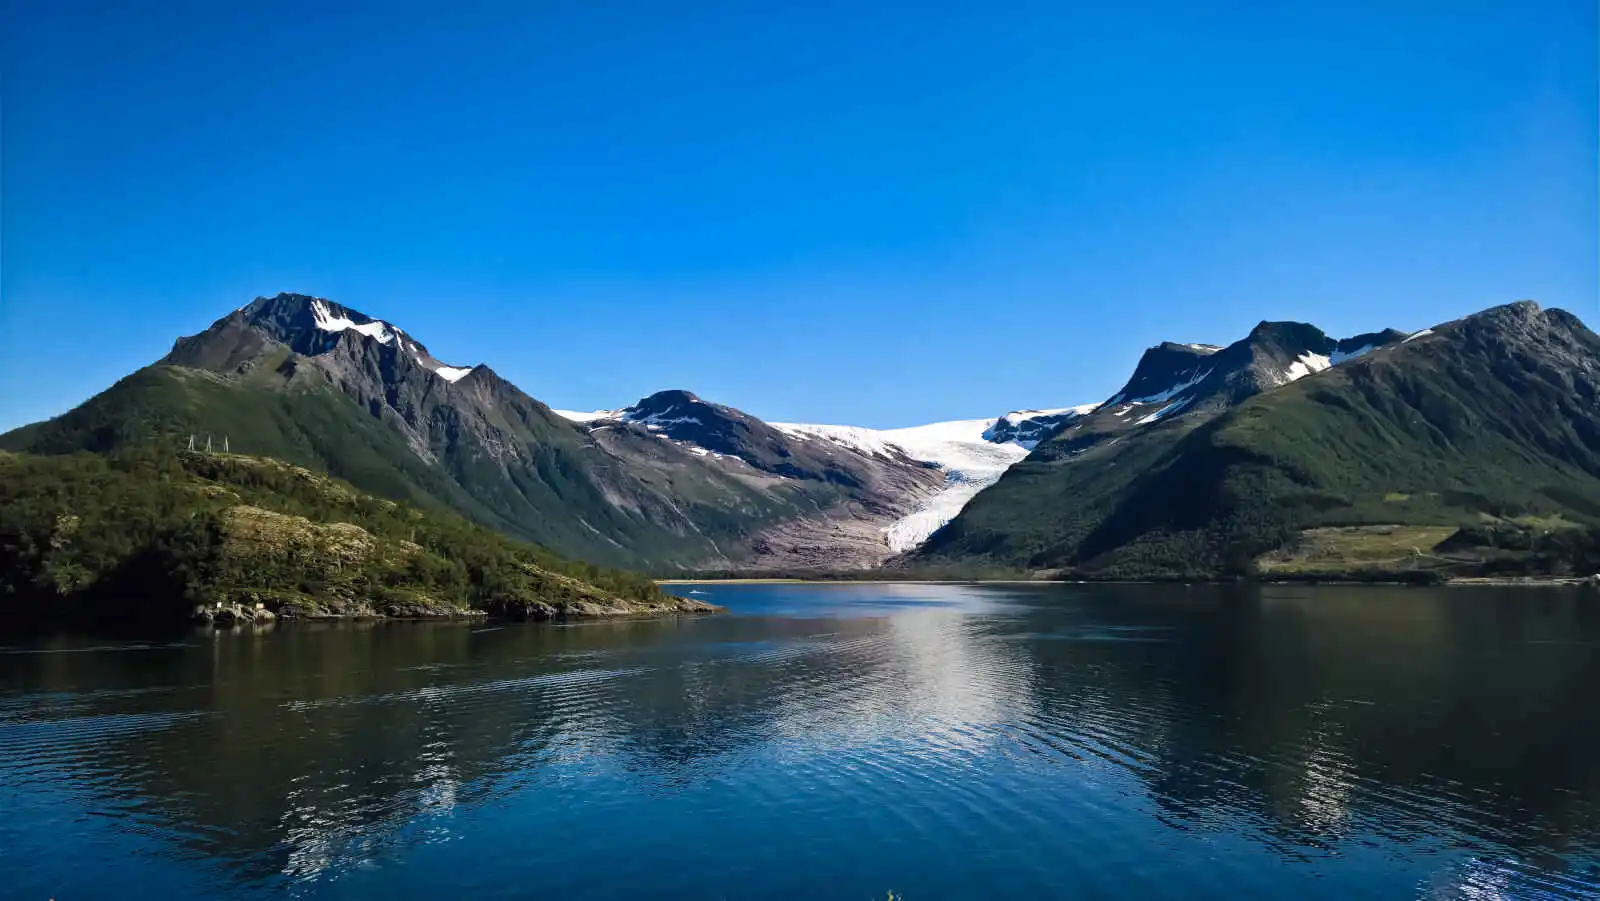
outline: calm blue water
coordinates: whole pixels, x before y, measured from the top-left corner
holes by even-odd
[[[192,897],[686,899],[1057,898],[1600,898],[1600,599],[1558,592],[1391,589],[1215,589],[1129,586],[683,585],[731,609],[727,616],[557,626],[393,623],[188,634],[145,644],[70,638],[9,642],[0,651],[0,898]]]

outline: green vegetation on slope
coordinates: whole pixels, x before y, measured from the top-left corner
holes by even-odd
[[[510,536],[604,564],[667,569],[713,556],[710,543],[690,529],[678,534],[606,499],[583,469],[596,452],[583,449],[577,434],[546,433],[532,420],[498,423],[503,434],[517,436],[533,456],[529,466],[508,465],[481,446],[465,428],[443,428],[452,437],[431,451],[441,464],[430,464],[409,446],[390,409],[373,415],[308,367],[287,383],[267,360],[242,377],[171,365],[156,365],[137,371],[69,413],[0,436],[0,449],[41,454],[182,448],[191,433],[203,445],[208,435],[220,450],[224,435],[235,452],[273,457],[341,478],[368,492],[432,510],[451,511]],[[749,521],[717,522],[731,532]]]
[[[358,492],[345,483],[275,460],[247,456],[130,452],[45,457],[0,453],[0,604],[9,617],[42,620],[174,619],[188,615],[197,605],[256,605],[292,615],[347,614],[407,615],[469,611],[607,613],[688,608],[643,577],[564,560],[538,547],[514,541],[448,514],[430,513]]]
[[[1106,577],[1204,577],[1257,575],[1262,559],[1277,576],[1315,529],[1368,526],[1437,527],[1454,535],[1449,567],[1423,562],[1436,548],[1396,558],[1391,571],[1593,573],[1600,539],[1600,372],[1600,340],[1568,314],[1520,304],[1498,308],[1436,330],[1438,334],[1373,354],[1257,396],[1210,421],[1161,423],[1075,456],[1048,443],[979,498],[923,551],[924,560],[980,559]],[[1372,575],[1380,571],[1377,547],[1357,554],[1343,569],[1325,554],[1321,574]],[[1519,552],[1500,537],[1554,532],[1543,544]]]
[[[287,393],[253,381],[182,367],[158,365],[138,370],[69,413],[0,435],[0,449],[40,454],[59,454],[182,447],[191,434],[203,445],[209,437],[219,451],[225,436],[234,451],[273,458],[325,472],[379,495],[441,510],[471,505],[471,501],[406,446],[401,436],[332,390],[311,388]],[[485,509],[472,518],[490,518]]]

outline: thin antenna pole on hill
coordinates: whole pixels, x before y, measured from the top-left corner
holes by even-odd
[[[210,454],[212,453],[212,438],[208,434],[205,449],[205,453]]]
[[[230,453],[229,446],[229,440],[227,434],[224,437],[224,446],[223,453],[226,454]]]
[[[190,434],[188,439],[187,452],[195,452],[195,439],[193,434]]]

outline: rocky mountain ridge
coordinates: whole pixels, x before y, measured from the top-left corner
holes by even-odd
[[[1583,559],[1600,518],[1600,347],[1600,339],[1571,314],[1520,301],[1407,335],[1384,331],[1335,342],[1295,324],[1262,323],[1241,343],[1206,353],[1164,345],[1145,355],[1160,378],[1136,379],[1093,414],[1055,433],[916,552],[921,563],[967,561],[1105,577],[1214,577],[1219,574],[1348,577],[1365,571],[1382,578],[1496,570],[1556,572]],[[1532,555],[1529,529],[1568,550],[1546,559]]]
[[[376,493],[461,513],[484,525],[583,559],[650,570],[843,569],[934,559],[1001,559],[1029,569],[1077,556],[993,551],[1009,541],[989,527],[973,528],[996,510],[1029,511],[1041,523],[1090,514],[1090,500],[1163,463],[1174,442],[1211,421],[1303,382],[1322,384],[1327,374],[1376,360],[1455,328],[1455,323],[1410,335],[1390,329],[1336,340],[1310,324],[1264,321],[1229,346],[1165,342],[1145,351],[1125,385],[1104,402],[887,430],[772,422],[680,389],[659,391],[622,408],[586,413],[552,410],[485,366],[447,365],[401,327],[323,298],[282,294],[254,300],[192,337],[180,338],[167,356],[63,416],[0,436],[0,447],[44,453],[113,449],[200,432],[229,433],[236,448],[327,471]],[[1040,490],[1039,473],[1081,460],[1107,467],[1098,486],[1079,485],[1079,466],[1061,489]]]
[[[0,437],[4,446],[33,451],[108,450],[200,432],[230,435],[234,449],[267,454],[331,472],[367,489],[462,513],[480,523],[583,559],[662,571],[753,565],[860,566],[879,562],[892,554],[882,531],[945,483],[945,475],[917,460],[810,444],[732,408],[709,404],[686,392],[660,392],[608,421],[575,422],[535,400],[486,366],[458,367],[440,361],[403,328],[322,298],[284,294],[254,300],[194,336],[178,339],[169,355],[63,416]],[[694,405],[699,419],[669,416],[672,405]]]

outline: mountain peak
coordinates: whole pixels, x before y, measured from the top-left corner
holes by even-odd
[[[1319,349],[1329,342],[1328,336],[1320,329],[1308,323],[1293,321],[1261,321],[1251,331],[1245,340],[1256,343],[1271,342],[1286,350],[1291,348],[1308,349]]]
[[[1492,307],[1466,317],[1467,320],[1478,320],[1486,322],[1501,322],[1505,323],[1530,322],[1543,318],[1546,312],[1534,300],[1522,300]]]
[[[1594,355],[1594,334],[1575,315],[1558,308],[1542,308],[1530,299],[1490,308],[1456,321],[1424,330],[1409,337],[1408,341],[1436,333],[1449,336],[1458,342],[1497,355],[1506,353],[1508,349],[1518,348],[1519,354],[1529,348],[1535,349],[1549,361],[1559,360],[1569,373],[1600,371],[1600,359]]]
[[[1221,346],[1196,343],[1183,343],[1168,341],[1164,341],[1148,350],[1170,353],[1209,355],[1223,349]]]
[[[239,311],[249,323],[285,337],[294,337],[311,329],[332,334],[349,330],[387,345],[395,341],[405,332],[391,324],[324,298],[295,293],[283,292],[271,297],[258,297]],[[418,347],[422,346],[414,341],[407,341]]]
[[[1012,443],[1029,450],[1066,424],[1092,412],[1098,407],[1096,403],[1067,408],[1026,410],[1012,411],[999,418],[983,432],[981,437],[986,441],[997,444]]]
[[[635,406],[657,406],[683,403],[688,404],[701,404],[706,403],[694,393],[685,389],[666,389],[651,394],[641,399]]]
[[[1094,436],[1094,440],[1180,415],[1211,416],[1264,391],[1271,390],[1406,338],[1406,334],[1390,329],[1336,341],[1314,325],[1302,322],[1262,320],[1243,338],[1225,347],[1164,342],[1145,351],[1129,381],[1094,413],[1093,427],[1083,434]]]
[[[438,360],[422,344],[399,327],[325,298],[291,292],[282,292],[270,297],[260,296],[199,335],[179,339],[166,361],[175,364],[229,370],[237,368],[261,350],[263,338],[285,345],[301,356],[320,356],[334,351],[345,340],[372,341],[385,352],[406,358],[448,382],[456,382],[473,371],[473,367],[453,367]]]
[[[701,424],[707,419],[742,416],[737,411],[706,402],[690,391],[679,389],[669,389],[656,392],[621,410],[619,417],[626,421],[638,422],[653,426],[666,425],[679,422]]]
[[[1197,382],[1209,371],[1208,359],[1220,350],[1209,345],[1184,344],[1173,342],[1164,342],[1146,350],[1141,357],[1132,376],[1120,391],[1107,400],[1105,406],[1127,402],[1154,402],[1164,399]]]

